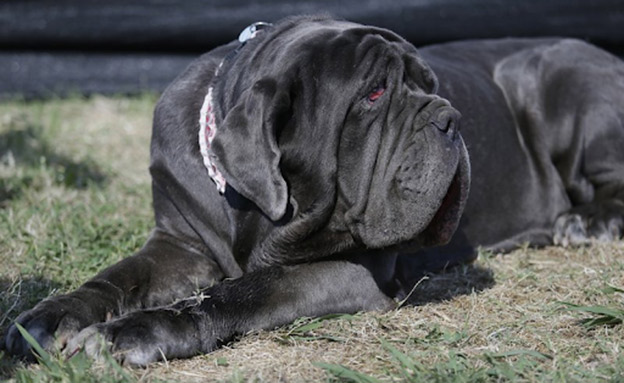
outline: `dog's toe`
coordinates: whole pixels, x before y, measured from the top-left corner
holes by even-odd
[[[555,245],[560,245],[565,247],[572,246],[579,246],[588,244],[590,241],[587,231],[587,224],[579,214],[565,214],[558,217],[555,223],[553,241]]]

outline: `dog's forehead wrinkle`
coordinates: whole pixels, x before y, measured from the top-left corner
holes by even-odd
[[[279,51],[293,53],[306,51],[312,54],[312,59],[316,58],[320,53],[325,59],[344,60],[344,57],[338,59],[338,54],[344,51],[350,54],[356,53],[358,57],[354,57],[356,65],[366,53],[370,49],[380,50],[382,49],[388,53],[393,52],[397,54],[405,52],[404,42],[400,43],[394,42],[399,40],[386,38],[393,33],[370,27],[363,28],[350,23],[345,23],[342,25],[336,25],[320,27],[314,24],[301,26],[299,31],[293,36],[289,36],[289,43],[283,45],[275,44]],[[331,55],[322,55],[330,51]]]
[[[234,96],[263,77],[281,78],[284,87],[289,79],[306,78],[314,84],[321,83],[326,87],[325,92],[333,94],[346,85],[348,81],[359,81],[362,87],[373,87],[384,81],[391,62],[388,57],[398,57],[407,49],[401,46],[407,44],[391,32],[375,28],[364,27],[347,22],[332,23],[321,20],[312,20],[287,28],[287,31],[253,39],[239,54],[242,57],[234,59],[230,66],[224,69],[225,77],[234,77],[223,81],[215,94],[224,101],[220,108],[226,110],[237,101]],[[360,94],[367,92],[371,89],[359,89]],[[329,73],[333,78],[327,79]],[[223,111],[217,117],[222,117]]]

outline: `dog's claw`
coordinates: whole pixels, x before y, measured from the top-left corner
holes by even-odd
[[[590,243],[590,239],[587,233],[587,224],[579,214],[564,214],[557,218],[554,227],[554,234],[553,241],[555,245],[559,245],[564,247],[585,245]]]
[[[587,206],[576,212],[569,212],[558,217],[553,228],[553,244],[566,247],[571,246],[580,246],[589,244],[593,240],[601,242],[609,242],[617,240],[621,237],[624,227],[624,220],[617,206],[613,207],[605,203],[605,206]]]
[[[79,352],[84,350],[85,354],[93,359],[97,360],[101,359],[102,353],[105,349],[110,349],[111,345],[110,342],[107,342],[106,338],[101,332],[98,325],[92,325],[80,331],[77,335],[70,339],[65,348],[64,353],[68,359],[70,358]]]

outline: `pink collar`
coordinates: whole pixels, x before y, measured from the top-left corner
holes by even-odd
[[[209,88],[200,111],[200,117],[199,121],[200,125],[199,134],[199,141],[200,151],[203,158],[203,162],[208,171],[209,176],[216,185],[218,191],[222,194],[225,192],[226,185],[226,181],[222,174],[218,169],[215,163],[216,156],[214,154],[211,150],[211,145],[217,131],[217,127],[216,122],[212,97],[213,97],[213,86],[209,87]],[[220,64],[214,76],[216,76],[221,65]]]

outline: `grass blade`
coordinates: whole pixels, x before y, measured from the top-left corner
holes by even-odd
[[[620,319],[620,320],[624,319],[624,310],[605,306],[581,306],[566,302],[560,302],[567,306],[570,311],[575,311],[589,313],[598,314],[611,317]]]
[[[321,362],[316,362],[312,364],[323,369],[334,376],[342,381],[348,382],[359,383],[381,383],[381,381],[375,378],[365,374],[361,373],[338,364],[333,364]]]
[[[353,319],[354,315],[348,314],[329,314],[327,315],[311,319],[307,323],[300,325],[297,323],[294,324],[292,329],[288,331],[287,335],[298,334],[304,334],[322,327],[324,321],[328,320],[337,319],[344,319],[349,321]],[[302,322],[306,320],[302,318]]]
[[[550,355],[546,354],[533,350],[519,349],[514,350],[510,350],[505,352],[495,353],[488,353],[488,357],[499,359],[497,358],[505,358],[517,356],[531,356],[537,359],[544,360],[551,360],[554,358]]]
[[[417,368],[415,362],[409,357],[405,354],[400,351],[388,342],[382,339],[380,339],[383,348],[387,350],[401,365],[402,367],[408,375],[412,375],[416,372]]]
[[[606,286],[606,287],[601,290],[603,292],[607,294],[618,293],[624,293],[624,289],[615,286],[609,285]]]
[[[591,328],[604,325],[609,325],[611,326],[620,324],[624,322],[624,309],[602,306],[583,306],[567,302],[558,302],[565,306],[569,311],[573,311],[599,315],[592,318],[586,318],[579,321],[585,326]]]
[[[48,367],[52,366],[50,354],[46,351],[43,348],[30,334],[24,327],[19,324],[20,323],[15,322],[15,325],[19,332],[35,351],[37,358],[41,360],[42,363]]]

